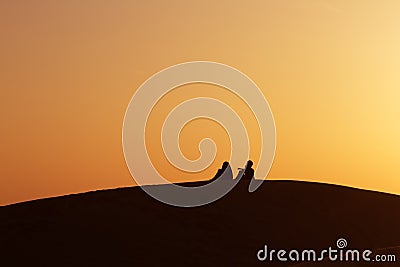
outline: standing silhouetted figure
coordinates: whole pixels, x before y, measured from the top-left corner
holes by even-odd
[[[253,164],[253,163],[250,159],[247,163],[246,167],[244,171],[243,179],[252,179],[254,176],[254,169],[252,168]]]

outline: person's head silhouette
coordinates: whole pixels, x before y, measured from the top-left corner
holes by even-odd
[[[253,163],[250,159],[247,163],[246,168],[251,168],[253,165]]]
[[[222,170],[224,170],[228,167],[229,163],[230,162],[225,161],[224,163],[223,161]]]

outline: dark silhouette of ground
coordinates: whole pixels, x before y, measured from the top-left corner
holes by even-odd
[[[323,249],[329,246],[335,246],[337,238],[346,238],[350,247],[375,249],[400,246],[400,196],[318,183],[287,181],[265,181],[255,193],[247,193],[247,183],[240,183],[222,199],[203,207],[191,208],[179,208],[165,205],[153,199],[138,187],[99,191],[33,201],[0,207],[0,266],[207,266],[288,266],[294,263],[259,262],[256,257],[256,252],[266,244],[272,248],[297,249]],[[385,263],[375,266],[392,266]],[[351,263],[346,266],[359,266]]]

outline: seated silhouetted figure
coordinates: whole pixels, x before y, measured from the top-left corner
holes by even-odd
[[[244,174],[242,178],[245,179],[252,179],[254,176],[254,169],[252,168],[253,164],[253,163],[250,159],[247,163],[246,167],[244,171]]]
[[[225,163],[224,161],[220,170],[219,168],[216,174],[212,179],[213,182],[215,180],[222,176],[225,171],[228,167],[229,166],[229,162],[225,161]]]

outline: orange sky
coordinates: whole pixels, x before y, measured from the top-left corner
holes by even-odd
[[[283,1],[203,1],[194,3],[183,1],[62,1],[1,1],[0,6],[0,110],[1,135],[0,205],[32,199],[91,190],[135,185],[124,163],[121,141],[121,129],[125,110],[134,92],[148,77],[166,67],[186,61],[205,60],[220,62],[235,67],[249,76],[263,91],[274,114],[277,131],[277,149],[275,161],[268,178],[285,178],[332,183],[400,194],[400,104],[400,22],[398,1],[313,1]],[[192,130],[207,125],[218,132],[222,130],[208,122],[196,122],[182,133],[182,142],[187,143],[187,155],[195,158],[197,143],[190,145],[187,136],[197,132],[199,140],[208,132]],[[212,86],[200,88],[196,86],[187,86],[185,96],[214,92]],[[204,175],[210,175],[220,163],[216,163]],[[227,146],[222,137],[220,146]],[[157,146],[152,152],[157,155]],[[163,104],[168,107],[171,101]]]

